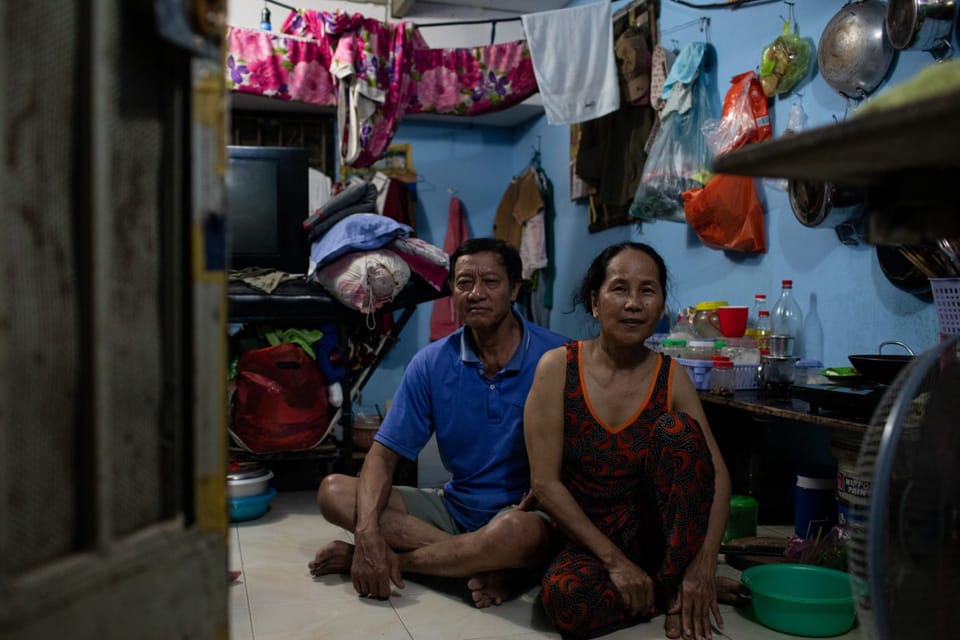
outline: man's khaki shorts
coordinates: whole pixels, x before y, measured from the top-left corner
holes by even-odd
[[[407,486],[397,486],[393,488],[400,493],[409,514],[434,526],[441,530],[454,535],[466,532],[454,519],[447,508],[443,490],[436,488],[418,488]],[[531,511],[545,520],[549,525],[553,522],[546,512],[539,510]],[[514,509],[516,505],[509,505],[500,510],[494,518]]]

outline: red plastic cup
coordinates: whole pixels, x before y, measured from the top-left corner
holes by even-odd
[[[731,338],[739,338],[744,336],[747,327],[748,315],[749,310],[747,306],[725,306],[718,308],[717,312],[719,320],[720,330],[723,336]]]

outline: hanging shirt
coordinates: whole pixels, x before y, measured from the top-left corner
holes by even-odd
[[[452,296],[448,296],[434,301],[430,321],[430,341],[437,340],[446,337],[462,326],[462,322],[455,308]],[[449,206],[447,229],[443,249],[450,256],[460,245],[468,239],[467,225],[464,217],[460,200],[452,196]]]
[[[519,176],[512,179],[498,205],[494,220],[493,231],[494,237],[505,241],[519,251],[521,247],[523,224],[544,210],[544,203],[540,194],[535,171],[529,168]]]

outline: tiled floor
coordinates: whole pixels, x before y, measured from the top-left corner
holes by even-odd
[[[472,606],[462,580],[429,586],[406,579],[406,588],[386,602],[359,598],[347,576],[329,576],[315,580],[308,573],[307,564],[318,547],[334,539],[350,539],[349,534],[325,522],[316,509],[312,491],[282,492],[272,502],[270,512],[259,520],[233,525],[230,534],[230,569],[242,570],[242,577],[229,588],[231,636],[232,640],[306,640],[343,639],[424,640],[559,639],[535,603],[536,587],[499,607],[479,610]],[[725,627],[723,633],[714,633],[714,637],[741,640],[769,640],[797,638],[770,630],[749,619],[749,611],[721,606]],[[663,618],[606,636],[611,640],[659,640],[664,638]],[[839,640],[858,639],[862,637],[856,628]],[[725,575],[738,576],[737,571],[723,564],[720,569]],[[762,526],[759,535],[786,534]]]

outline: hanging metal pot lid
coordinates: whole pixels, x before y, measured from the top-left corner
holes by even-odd
[[[790,204],[795,216],[800,223],[808,227],[826,226],[835,227],[854,222],[863,215],[863,191],[856,187],[840,187],[829,182],[795,179],[789,179],[788,184],[788,195]]]
[[[889,0],[887,8],[886,21],[887,35],[893,48],[900,50],[915,48],[923,50],[949,50],[953,26],[957,16],[958,4],[957,0]]]
[[[863,0],[845,5],[828,23],[821,36],[818,48],[818,63],[819,71],[829,85],[846,97],[858,99],[864,97],[878,86],[891,67],[896,51],[891,45],[885,33],[886,13],[886,4],[879,0]]]

